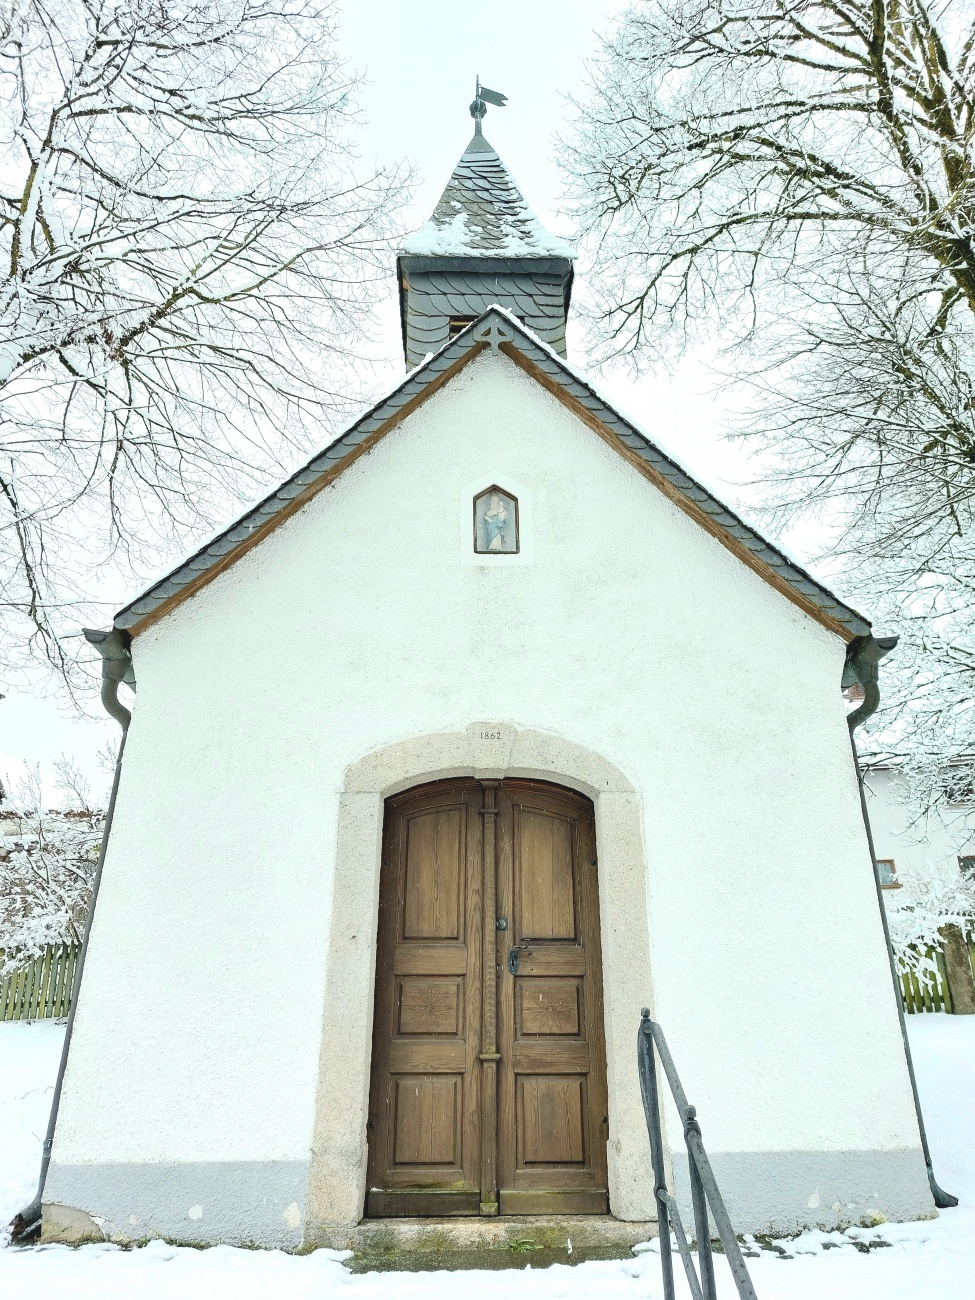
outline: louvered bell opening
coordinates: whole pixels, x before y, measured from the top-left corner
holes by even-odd
[[[476,320],[478,316],[472,315],[467,316],[453,316],[449,318],[448,325],[448,336],[451,341]],[[516,315],[522,325],[526,324],[524,315]]]

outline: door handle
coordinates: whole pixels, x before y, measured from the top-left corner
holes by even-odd
[[[528,956],[532,956],[532,950],[524,938],[519,945],[510,949],[507,958],[507,966],[509,973],[515,976],[518,972],[521,952]]]

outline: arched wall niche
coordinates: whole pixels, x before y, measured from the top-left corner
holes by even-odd
[[[640,796],[624,773],[600,755],[560,736],[507,724],[473,723],[461,732],[436,733],[396,742],[366,755],[348,767],[340,797],[317,1094],[306,1212],[306,1240],[328,1245],[361,1219],[366,1187],[368,1114],[381,850],[385,799],[428,781],[468,776],[481,779],[523,778],[550,781],[579,791],[594,801],[597,834],[609,1117],[608,1165],[611,1214],[622,1220],[643,1221],[655,1218],[648,1144],[635,1065],[635,1033],[641,1006],[653,1005],[648,934],[646,869]]]

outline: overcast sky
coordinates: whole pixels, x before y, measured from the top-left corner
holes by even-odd
[[[571,237],[572,231],[558,212],[561,188],[557,141],[567,122],[566,96],[584,90],[584,61],[597,51],[597,32],[607,32],[620,5],[604,0],[410,0],[351,0],[345,5],[341,44],[350,64],[366,77],[360,100],[366,118],[360,140],[364,163],[412,160],[419,178],[410,217],[417,227],[429,216],[473,129],[468,109],[476,79],[510,97],[508,107],[490,109],[483,128],[537,213],[551,229]],[[638,382],[621,375],[600,376],[601,387],[644,425],[649,433],[732,503],[741,495],[734,486],[753,474],[741,449],[720,439],[724,412],[710,395],[711,380],[701,363],[690,360],[676,375],[647,377]],[[98,788],[106,782],[95,756],[117,724],[67,719],[53,700],[15,694],[0,703],[0,778],[16,778],[24,760],[48,771],[62,752],[75,757]],[[380,351],[388,357],[388,378],[391,382],[403,367],[391,263],[390,296],[383,309]],[[578,364],[586,364],[579,330],[570,330],[570,353]]]
[[[431,213],[474,128],[469,112],[477,74],[484,84],[509,96],[506,108],[489,108],[483,129],[544,224],[571,239],[573,230],[559,211],[563,183],[556,137],[567,132],[571,111],[566,97],[585,92],[585,61],[597,53],[599,33],[607,33],[622,5],[616,0],[487,0],[480,6],[445,0],[416,0],[408,4],[391,4],[384,0],[360,0],[346,6],[342,42],[351,64],[367,78],[360,98],[368,121],[360,137],[364,163],[410,159],[418,171],[418,182],[411,210],[412,224],[419,227]],[[626,375],[600,375],[600,384],[661,441],[712,483],[746,479],[750,473],[741,449],[720,439],[723,411],[710,395],[711,379],[698,363],[688,362],[677,376],[648,376],[638,383]],[[403,368],[397,302],[392,293],[383,312],[385,354],[389,357],[391,382]],[[583,333],[570,322],[569,352],[577,363],[585,364]],[[588,271],[583,264],[576,276],[577,292]]]

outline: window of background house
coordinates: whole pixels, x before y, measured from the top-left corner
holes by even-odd
[[[877,862],[881,886],[884,888],[899,888],[900,886],[896,876],[896,868],[895,861],[891,859],[878,859]]]
[[[958,858],[958,863],[961,874],[967,879],[975,883],[975,855],[960,855]]]

